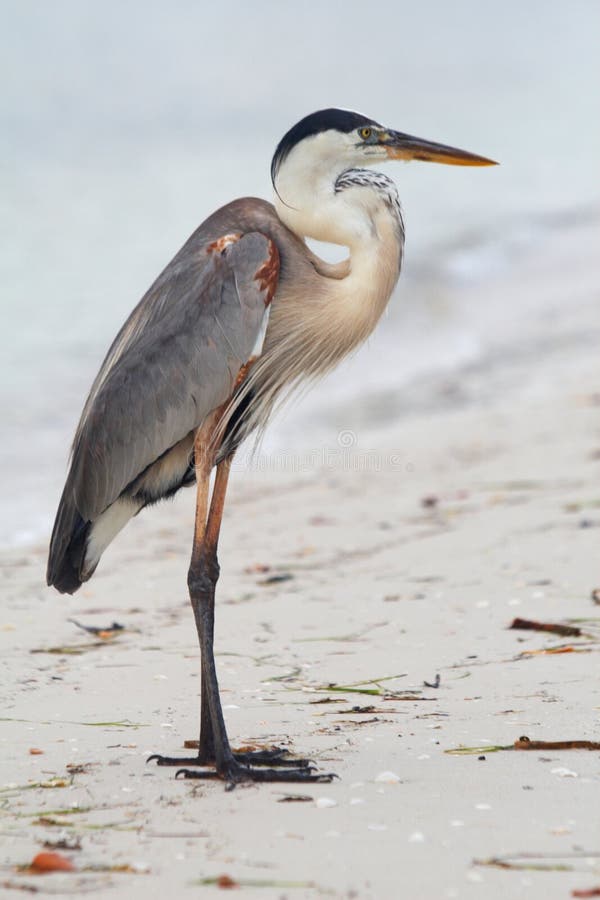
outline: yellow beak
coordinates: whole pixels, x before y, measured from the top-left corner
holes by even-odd
[[[399,132],[389,131],[380,135],[379,140],[385,146],[387,154],[390,159],[427,161],[460,166],[486,166],[499,164],[493,160],[453,147],[425,140]]]

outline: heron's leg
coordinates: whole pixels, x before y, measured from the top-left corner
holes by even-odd
[[[220,462],[217,468],[210,509],[206,516],[210,467],[201,467],[204,447],[197,438],[195,446],[197,481],[197,499],[194,543],[188,577],[188,586],[197,629],[201,653],[202,700],[201,729],[198,757],[192,760],[155,757],[160,765],[205,765],[213,762],[217,770],[192,771],[184,768],[177,772],[187,778],[223,778],[233,783],[241,781],[331,781],[332,775],[313,775],[308,760],[289,758],[287,752],[276,747],[272,750],[235,754],[229,743],[221,704],[213,649],[214,629],[214,595],[219,573],[217,549],[228,481],[233,455]],[[258,766],[282,766],[274,769],[254,769],[251,764]]]
[[[228,738],[220,698],[213,648],[214,626],[214,592],[219,573],[217,549],[230,470],[233,459],[233,454],[218,464],[206,528],[200,545],[195,540],[188,580],[201,649],[202,671],[202,727],[210,742],[210,748],[213,752],[216,772],[181,769],[178,773],[187,778],[202,778],[221,777],[234,783],[240,781],[330,781],[333,775],[313,775],[308,760],[291,758],[285,749],[277,748],[255,752],[233,753]],[[269,765],[283,768],[257,769],[252,767]],[[205,749],[201,730],[200,757]],[[210,723],[205,713],[208,707]]]
[[[210,510],[207,517],[210,465],[202,465],[204,448],[196,447],[197,496],[194,544],[189,576],[191,600],[196,622],[201,650],[201,692],[200,735],[198,753],[192,757],[175,757],[153,754],[148,761],[155,760],[158,765],[167,766],[212,765],[216,764],[215,743],[209,686],[212,674],[206,669],[204,661],[212,652],[214,632],[215,587],[219,572],[217,557],[217,548],[232,457],[222,462],[217,468]],[[308,760],[295,758],[285,748],[273,748],[233,754],[237,761],[257,765],[304,767],[310,765]],[[220,733],[224,734],[225,728],[216,689],[217,715],[221,721]],[[214,672],[214,659],[211,666]]]
[[[151,755],[147,761],[156,760],[158,765],[176,766],[187,765],[202,765],[211,763],[215,761],[213,730],[203,659],[204,655],[202,633],[206,632],[206,638],[212,646],[214,631],[214,591],[218,573],[218,566],[211,572],[205,564],[204,542],[208,526],[207,520],[209,497],[210,476],[212,467],[212,457],[208,456],[206,448],[211,445],[211,436],[214,425],[212,417],[197,431],[194,442],[194,460],[196,479],[196,504],[194,534],[192,556],[188,577],[188,583],[200,646],[201,656],[201,696],[199,749],[197,756],[188,758],[169,757],[158,754]]]
[[[215,589],[219,574],[217,548],[230,469],[233,459],[233,454],[221,462],[217,467],[210,508],[200,540],[197,516],[192,558],[188,575],[188,583],[201,651],[201,724],[199,750],[199,760],[216,763],[218,768],[220,760],[232,756],[228,740],[220,701],[213,646],[214,640],[214,623]]]
[[[208,493],[202,495],[197,507],[194,543],[188,578],[190,597],[195,618],[201,653],[201,717],[199,747],[197,764],[216,763],[214,730],[210,691],[210,675],[205,666],[207,655],[212,657],[214,669],[214,634],[215,590],[220,571],[217,556],[217,548],[230,469],[233,459],[233,453],[217,466],[210,508],[207,517]],[[207,492],[210,470],[205,470]],[[198,447],[200,453],[206,452]]]

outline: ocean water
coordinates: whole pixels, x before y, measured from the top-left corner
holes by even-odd
[[[502,163],[495,169],[464,169],[419,164],[386,166],[399,185],[408,230],[402,285],[376,335],[356,357],[273,425],[269,448],[335,442],[339,428],[383,429],[413,407],[404,400],[432,377],[514,352],[515,341],[543,341],[549,316],[556,334],[564,315],[571,321],[589,294],[581,292],[562,307],[559,298],[546,302],[542,279],[551,279],[559,248],[577,247],[598,221],[600,128],[593,100],[600,70],[597,48],[600,7],[594,0],[484,3],[467,0],[418,4],[397,0],[370,6],[350,0],[299,5],[261,0],[214,5],[190,0],[90,4],[63,0],[48,3],[3,0],[0,64],[0,276],[2,309],[0,402],[2,409],[0,544],[20,544],[43,536],[50,527],[66,469],[68,448],[86,393],[113,335],[146,288],[199,222],[216,207],[239,195],[272,196],[268,175],[271,153],[284,130],[309,111],[332,104],[358,109],[394,128],[491,156]],[[521,275],[528,258],[547,254],[547,266],[524,285]],[[584,319],[593,333],[595,308],[586,306]],[[561,274],[570,258],[561,254]]]

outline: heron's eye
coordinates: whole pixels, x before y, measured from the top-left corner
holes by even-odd
[[[364,127],[360,129],[359,128],[359,133],[360,137],[364,140],[368,140],[371,137],[372,133],[372,129],[369,127]]]

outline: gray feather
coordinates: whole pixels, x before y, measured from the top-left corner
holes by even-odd
[[[247,361],[265,312],[264,294],[255,280],[255,273],[268,257],[268,239],[256,233],[247,235],[221,253],[208,254],[205,248],[195,248],[166,270],[128,320],[100,372],[76,434],[70,475],[75,503],[82,517],[92,521],[120,495],[124,488],[151,463],[203,422],[207,415],[230,397],[240,367]]]
[[[144,470],[201,424],[209,413],[230,399],[241,366],[247,362],[265,315],[266,292],[255,274],[270,258],[270,240],[252,226],[276,218],[269,204],[250,200],[228,205],[209,219],[196,231],[147,292],[117,335],[93,384],[74,438],[71,465],[53,528],[48,565],[48,582],[70,591],[77,588],[85,544],[86,523],[94,522]],[[244,235],[221,252],[208,247],[229,232]],[[263,216],[246,214],[256,204]]]

